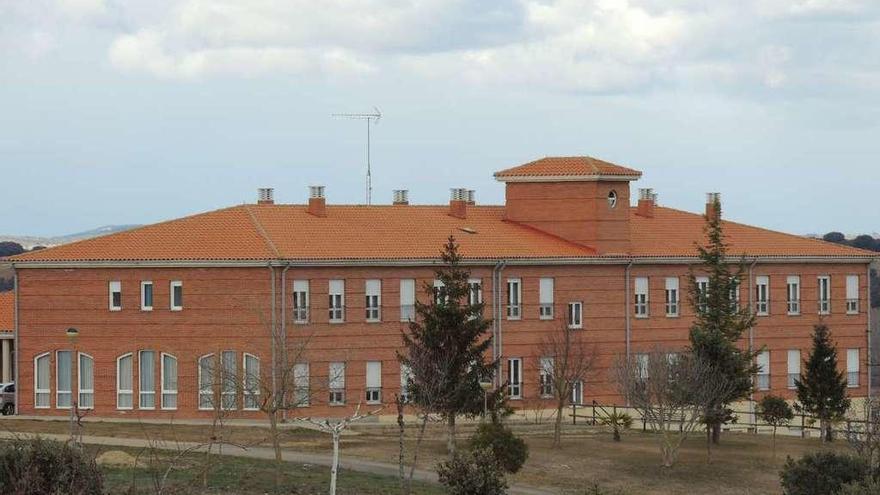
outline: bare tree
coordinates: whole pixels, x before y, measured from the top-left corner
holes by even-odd
[[[584,331],[572,328],[566,317],[560,323],[554,331],[545,336],[540,344],[536,364],[540,372],[540,396],[554,399],[556,408],[553,441],[553,447],[559,447],[561,440],[563,410],[571,401],[573,389],[586,381],[592,371],[596,358],[595,346],[588,345],[585,340]]]
[[[701,424],[704,416],[716,397],[729,391],[735,384],[730,383],[722,374],[716,373],[710,364],[691,354],[666,352],[658,348],[648,353],[620,359],[615,368],[616,380],[621,393],[632,407],[641,414],[649,427],[659,436],[663,467],[672,467],[677,460],[679,449],[689,434]]]
[[[863,459],[874,472],[880,467],[880,400],[873,398],[866,398],[863,403],[861,416],[854,421],[850,422],[845,435],[848,443],[858,457]]]

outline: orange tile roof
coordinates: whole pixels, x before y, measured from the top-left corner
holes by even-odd
[[[7,332],[12,332],[14,329],[14,291],[6,291],[4,292],[0,292],[0,333]]]
[[[518,166],[497,172],[493,175],[498,179],[529,177],[548,177],[553,176],[557,177],[574,176],[584,177],[597,176],[632,176],[637,177],[641,176],[641,172],[636,170],[587,156],[574,156],[572,157],[547,157]]]

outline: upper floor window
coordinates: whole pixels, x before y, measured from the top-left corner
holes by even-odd
[[[769,315],[770,308],[769,305],[769,276],[757,276],[755,281],[756,299],[755,298],[756,304],[755,311],[758,316],[765,316]]]
[[[293,280],[293,315],[294,323],[299,324],[304,324],[309,322],[309,280]]]
[[[859,275],[848,275],[846,279],[846,308],[847,314],[859,314]]]
[[[381,320],[381,281],[377,279],[372,279],[365,282],[365,319],[369,322],[377,322]]]
[[[435,279],[433,282],[433,286],[434,304],[437,305],[445,304],[447,300],[447,297],[445,289],[445,284],[441,280]]]
[[[821,315],[826,315],[831,313],[831,280],[829,276],[820,276],[817,278],[818,288],[818,313]]]
[[[573,329],[579,329],[583,328],[582,302],[569,302],[568,305],[568,328]]]
[[[541,278],[539,281],[539,318],[543,320],[553,319],[554,297],[554,278]]]
[[[141,281],[141,311],[152,311],[153,307],[153,283],[150,281]]]
[[[676,277],[667,277],[665,283],[665,294],[666,316],[669,317],[675,317],[679,315],[679,279]]]
[[[344,292],[345,284],[344,280],[336,279],[338,280],[330,280],[328,285],[329,289],[329,323],[339,323],[344,322]]]
[[[787,297],[788,315],[800,315],[800,276],[787,276]]]
[[[415,279],[400,279],[400,321],[412,321],[415,316]]]
[[[517,278],[507,280],[507,318],[512,320],[521,319],[521,279]]]
[[[109,307],[110,311],[118,311],[122,309],[122,296],[121,281],[110,281],[109,284]]]
[[[708,310],[709,284],[709,278],[704,276],[695,278],[697,293],[697,310],[700,312],[704,312]]]
[[[616,191],[615,190],[611,190],[608,194],[607,199],[608,204],[611,209],[612,209],[616,208],[618,201],[618,195]]]
[[[649,281],[647,277],[636,277],[634,282],[635,304],[635,316],[638,318],[648,318],[649,290]]]
[[[730,299],[731,306],[734,311],[740,311],[740,282],[738,278],[732,277],[730,283],[731,283],[729,299]]]
[[[170,281],[171,307],[171,311],[179,311],[183,309],[183,281]]]
[[[366,365],[365,396],[365,400],[367,404],[381,404],[382,376],[382,363],[379,361],[368,361]]]

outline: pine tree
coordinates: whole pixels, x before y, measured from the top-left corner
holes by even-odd
[[[491,380],[497,362],[486,362],[486,355],[492,344],[492,336],[487,334],[492,321],[483,318],[483,303],[471,303],[469,296],[471,290],[482,290],[478,287],[471,287],[468,281],[470,272],[460,266],[461,258],[454,237],[450,236],[441,254],[443,266],[435,272],[440,288],[427,283],[424,288],[431,300],[426,304],[416,300],[415,306],[416,318],[402,334],[404,350],[398,353],[398,358],[411,372],[408,390],[411,401],[420,408],[441,415],[448,424],[447,444],[450,455],[455,453],[455,423],[457,415],[474,416],[480,414],[484,406],[484,392],[479,383]]]
[[[728,247],[724,238],[720,201],[714,203],[714,214],[706,216],[707,246],[697,245],[702,271],[708,278],[708,287],[705,291],[698,287],[694,270],[689,275],[690,285],[689,298],[696,315],[695,321],[690,330],[690,351],[705,362],[711,364],[716,372],[722,374],[731,384],[722,396],[716,397],[707,409],[704,420],[707,425],[707,436],[714,443],[719,443],[721,425],[734,419],[729,403],[747,398],[752,390],[752,376],[758,371],[754,360],[756,353],[742,349],[740,342],[743,336],[756,322],[750,307],[740,305],[736,298],[745,270],[744,263],[740,262],[736,271],[732,270],[727,258]]]
[[[846,393],[847,382],[844,373],[838,370],[837,355],[836,347],[831,341],[830,329],[823,322],[814,327],[812,351],[806,363],[806,370],[795,382],[800,410],[819,418],[821,434],[825,441],[830,442],[833,438],[831,426],[832,422],[841,419],[849,407],[851,402]]]

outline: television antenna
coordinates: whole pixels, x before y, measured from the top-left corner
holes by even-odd
[[[371,176],[371,158],[370,154],[371,138],[371,124],[375,122],[377,124],[382,116],[380,111],[375,105],[373,113],[337,113],[331,114],[332,117],[366,121],[366,167],[366,204],[370,206],[372,193]]]

